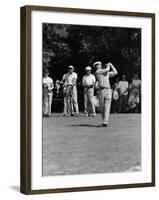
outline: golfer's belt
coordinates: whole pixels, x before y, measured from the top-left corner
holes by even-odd
[[[107,87],[104,87],[100,86],[99,89],[111,89]]]

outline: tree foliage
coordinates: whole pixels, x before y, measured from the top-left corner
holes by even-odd
[[[76,71],[80,78],[84,72],[84,68],[88,65],[92,66],[93,63],[98,60],[102,61],[104,65],[107,62],[112,62],[116,67],[119,72],[119,76],[122,74],[126,74],[129,80],[133,73],[138,73],[140,76],[141,68],[141,29],[131,28],[110,27],[94,26],[70,25],[60,24],[53,24],[43,23],[43,66],[46,66],[50,68],[51,76],[55,79],[61,79],[62,75],[67,71],[67,66],[71,64],[74,65]]]

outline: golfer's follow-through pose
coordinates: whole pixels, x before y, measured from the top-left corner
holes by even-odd
[[[108,125],[109,117],[111,102],[112,93],[110,85],[109,79],[117,74],[117,71],[115,67],[110,63],[108,63],[106,64],[104,69],[102,68],[102,64],[99,60],[97,63],[96,61],[93,65],[96,69],[95,75],[98,82],[99,89],[100,95],[99,103],[100,105],[100,110],[102,117],[103,122],[102,123],[100,126],[101,127],[107,127]]]

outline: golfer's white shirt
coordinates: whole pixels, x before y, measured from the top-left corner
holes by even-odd
[[[85,75],[82,80],[82,84],[85,85],[94,85],[96,81],[95,76],[92,74],[88,75]]]
[[[118,87],[120,90],[122,95],[127,95],[128,93],[127,88],[128,90],[128,82],[126,81],[119,81],[118,86]],[[126,93],[126,91],[127,91],[127,92]]]
[[[43,77],[43,84],[47,84],[49,90],[53,89],[52,88],[53,82],[52,78],[48,77]]]
[[[111,89],[109,80],[110,74],[111,72],[106,71],[106,69],[100,69],[98,70],[97,70],[95,74],[98,82],[98,86],[100,87],[109,88],[110,90],[110,87]]]
[[[76,83],[77,77],[77,73],[73,72],[72,74],[68,73],[64,75],[65,85],[72,85]]]

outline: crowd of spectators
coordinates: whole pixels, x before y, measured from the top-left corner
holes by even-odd
[[[132,81],[127,81],[127,77],[123,74],[120,80],[119,77],[116,78],[114,83],[112,86],[112,97],[111,112],[114,113],[137,113],[141,112],[141,81],[138,76],[137,74],[134,74],[131,80]],[[58,80],[57,79],[54,83],[53,96],[53,101],[61,101],[61,103],[64,98],[63,91],[63,86],[62,81]],[[83,90],[82,83],[78,82],[77,86],[78,96],[79,107],[81,112],[83,112],[84,107],[83,102]],[[99,101],[98,103],[99,98],[98,87],[96,87],[95,90],[94,102],[96,106],[97,113],[98,111]]]

